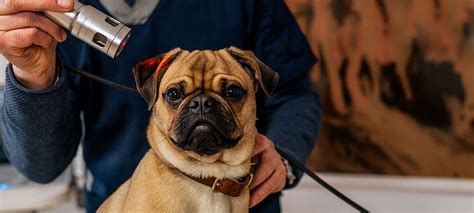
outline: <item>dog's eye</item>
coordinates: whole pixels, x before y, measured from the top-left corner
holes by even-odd
[[[184,96],[183,92],[178,88],[171,88],[166,91],[165,96],[168,102],[172,103],[176,103],[182,100]]]
[[[227,99],[232,100],[237,100],[241,98],[244,94],[244,93],[243,89],[236,85],[229,85],[223,92],[223,94]]]

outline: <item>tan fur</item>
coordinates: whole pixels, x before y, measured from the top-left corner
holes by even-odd
[[[245,189],[240,197],[232,197],[218,193],[213,193],[210,188],[199,183],[185,176],[181,172],[197,177],[211,177],[237,179],[248,174],[250,167],[250,158],[254,143],[256,131],[255,125],[256,109],[255,93],[257,85],[254,80],[226,50],[218,51],[181,51],[169,66],[161,80],[159,86],[157,99],[152,110],[152,114],[147,132],[147,136],[151,149],[140,162],[132,177],[117,190],[100,208],[98,212],[248,212],[249,190]],[[234,116],[244,134],[243,137],[235,147],[223,150],[211,156],[201,156],[193,152],[180,150],[168,139],[176,136],[172,127],[180,108],[175,109],[167,105],[161,94],[171,85],[177,83],[184,84],[185,93],[190,94],[197,90],[203,90],[211,95],[227,109],[233,112]],[[237,82],[247,91],[246,99],[239,104],[230,104],[219,96],[221,88],[220,79]]]

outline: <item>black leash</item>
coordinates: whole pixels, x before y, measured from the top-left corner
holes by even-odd
[[[313,172],[286,153],[277,147],[276,148],[277,150],[283,158],[287,159],[290,162],[298,169],[302,171],[308,175],[314,180],[329,191],[350,205],[356,209],[360,212],[364,213],[368,213],[369,211],[358,204],[340,192],[325,181],[318,176],[315,172]]]
[[[75,67],[68,65],[64,65],[64,66],[66,69],[67,70],[77,74],[82,75],[93,80],[108,86],[114,87],[114,88],[122,90],[133,93],[138,93],[136,89],[111,81],[98,76],[82,70],[78,69]]]
[[[322,186],[335,195],[348,204],[362,213],[368,213],[369,211],[358,204],[343,194],[326,182],[313,172],[286,153],[277,147],[276,148],[280,155],[286,159],[291,163],[298,169],[302,171],[311,177],[315,181]],[[82,75],[93,80],[106,85],[122,90],[138,94],[138,91],[135,89],[103,78],[87,72],[76,68],[69,65],[65,65],[66,70],[70,71],[77,74]]]

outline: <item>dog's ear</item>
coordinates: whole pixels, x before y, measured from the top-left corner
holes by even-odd
[[[166,53],[144,61],[139,63],[134,67],[133,72],[136,84],[137,89],[140,95],[144,98],[148,105],[150,111],[157,99],[157,96],[159,85],[163,76],[173,59],[177,57],[182,50],[180,48],[176,48]]]
[[[267,96],[271,96],[276,88],[279,78],[279,74],[262,62],[255,56],[253,52],[249,51],[245,51],[235,47],[231,47],[226,50],[241,64],[243,68],[250,72],[250,73],[258,82],[263,91]]]

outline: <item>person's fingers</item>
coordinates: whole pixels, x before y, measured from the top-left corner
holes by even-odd
[[[258,160],[258,162],[253,181],[249,187],[252,191],[250,201],[250,207],[254,206],[260,202],[271,193],[279,191],[283,189],[285,185],[286,181],[286,169],[281,160],[280,156],[275,149],[272,141],[265,136],[257,133],[256,137],[255,146],[252,155],[254,159]]]
[[[284,173],[281,172],[281,169],[277,170],[275,170],[275,172],[271,174],[271,176],[267,179],[260,185],[254,190],[252,191],[250,199],[249,206],[251,208],[259,203],[264,199],[270,194],[281,190],[280,188],[286,177]]]
[[[74,0],[0,0],[0,15],[11,14],[23,11],[46,11],[65,12],[73,10]]]
[[[0,53],[14,66],[13,70],[18,81],[28,88],[35,90],[40,90],[48,87],[54,79],[55,72],[55,49],[56,41],[60,41],[64,40],[63,31],[51,21],[40,15],[39,11],[53,11],[64,12],[71,11],[75,0],[68,0],[64,1],[56,0],[0,0]]]
[[[258,204],[259,203],[267,196],[271,193],[270,192],[274,186],[271,183],[272,180],[268,180],[266,183],[260,186],[254,191],[251,194],[250,200],[249,203],[249,207],[251,208]]]
[[[277,186],[274,190],[273,193],[278,192],[284,189],[284,188],[286,184],[286,175],[287,173],[285,165],[282,163],[278,165],[278,166],[275,170],[274,174],[279,177],[280,181],[279,181]]]
[[[272,145],[273,145],[271,141],[265,136],[257,133],[255,141],[254,150],[253,148],[252,156],[255,156],[259,154],[270,147]]]
[[[53,37],[56,41],[61,42],[65,40],[66,34],[62,28],[44,16],[34,12],[21,12],[16,14],[0,16],[0,31],[7,31],[24,28],[35,27],[47,33]]]
[[[0,36],[4,37],[1,39],[6,43],[12,48],[26,48],[35,45],[47,48],[53,45],[54,40],[51,36],[37,28],[31,27],[30,28],[26,28],[8,31],[6,32],[1,32]]]
[[[261,155],[260,162],[257,166],[254,176],[253,180],[250,186],[249,186],[251,190],[255,188],[257,186],[263,183],[274,171],[279,161],[275,161],[275,158],[279,159],[279,157],[272,154],[272,152],[268,151],[264,151]]]

